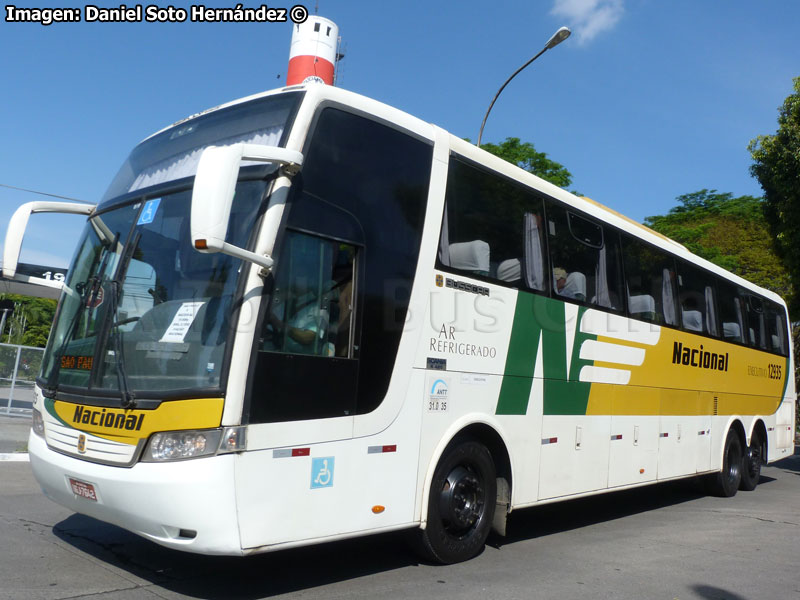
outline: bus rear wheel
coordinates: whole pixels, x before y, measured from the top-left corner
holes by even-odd
[[[744,453],[743,459],[741,480],[738,488],[745,491],[751,491],[755,489],[759,481],[762,462],[762,445],[759,433],[754,432],[751,439],[751,443]]]
[[[483,549],[491,527],[496,501],[496,469],[491,455],[487,448],[478,442],[466,441],[446,450],[439,462],[433,476],[428,504],[427,525],[421,532],[421,552],[427,558],[433,561],[446,564],[457,563],[473,557]]]
[[[743,453],[740,439],[736,431],[730,429],[727,435],[724,448],[722,469],[710,481],[710,491],[715,495],[722,497],[730,497],[734,496],[739,488],[742,477]]]

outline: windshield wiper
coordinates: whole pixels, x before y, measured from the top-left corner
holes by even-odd
[[[127,251],[123,253],[117,272],[117,276],[109,282],[111,286],[111,299],[109,308],[111,315],[111,329],[109,333],[114,339],[114,345],[115,363],[122,408],[128,409],[136,406],[135,394],[130,391],[127,375],[125,368],[122,333],[118,319],[118,304],[121,291],[121,284],[118,278],[121,274],[127,272],[128,264],[141,238],[141,232],[137,232],[134,238],[129,245]]]
[[[110,308],[112,316],[111,330],[110,334],[114,339],[114,347],[115,361],[118,383],[120,391],[122,408],[135,408],[136,404],[135,395],[129,388],[127,376],[124,363],[124,355],[122,339],[122,333],[119,329],[120,324],[117,319],[118,299],[121,291],[119,280],[115,279],[110,282],[112,290]]]

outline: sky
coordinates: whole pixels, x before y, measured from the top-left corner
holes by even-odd
[[[535,61],[509,84],[494,106],[482,138],[487,143],[518,136],[570,170],[574,189],[636,220],[670,211],[678,196],[705,188],[740,195],[762,195],[750,172],[749,140],[776,131],[779,106],[792,91],[792,78],[800,75],[800,3],[796,0],[670,0],[552,0],[349,2],[342,0],[310,0],[305,7],[338,23],[345,56],[339,65],[337,85],[390,104],[460,136],[477,140],[479,125],[494,94],[509,75],[540,50],[560,25],[571,27],[573,36]],[[0,30],[0,241],[13,211],[22,203],[49,198],[4,186],[8,185],[97,203],[132,147],[150,134],[195,112],[285,84],[292,23],[55,23],[48,26],[3,21]],[[22,262],[67,266],[83,225],[81,216],[34,215],[23,245]],[[236,3],[208,0],[206,7],[231,7]],[[19,8],[44,8],[49,5],[17,1]],[[57,6],[85,8],[85,3],[58,2]],[[294,3],[277,1],[269,7],[291,8]],[[246,7],[260,7],[260,2],[243,2]]]

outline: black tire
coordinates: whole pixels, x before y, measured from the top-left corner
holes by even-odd
[[[420,550],[424,557],[432,561],[447,564],[461,562],[473,557],[483,549],[491,528],[496,502],[496,470],[491,454],[481,443],[466,441],[447,449],[441,458],[434,473],[429,497],[426,528],[420,531]]]
[[[756,432],[754,432],[751,439],[751,444],[746,450],[743,455],[741,480],[739,485],[739,489],[745,491],[753,491],[759,483],[762,463],[763,459],[762,454],[762,444],[760,435]]]
[[[721,497],[732,497],[737,493],[742,476],[743,455],[741,442],[737,433],[732,429],[728,431],[725,443],[723,455],[723,462],[721,471],[712,477],[709,482],[710,486],[710,492],[715,495]]]

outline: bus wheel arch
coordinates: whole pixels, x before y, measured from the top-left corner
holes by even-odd
[[[739,438],[742,448],[746,447],[746,432],[743,424],[740,418],[735,418],[729,426],[729,430],[735,430]]]
[[[438,454],[434,455],[426,482],[424,503],[425,527],[419,531],[418,549],[425,558],[442,563],[454,563],[469,559],[481,551],[491,530],[505,534],[505,519],[511,504],[511,464],[505,442],[494,428],[484,423],[473,423],[459,430]]]
[[[496,505],[492,527],[492,531],[504,537],[506,533],[506,520],[511,508],[511,495],[513,479],[510,457],[505,441],[495,429],[485,423],[475,423],[461,430],[454,439],[465,438],[473,439],[484,445],[491,454],[495,465],[496,475]]]

